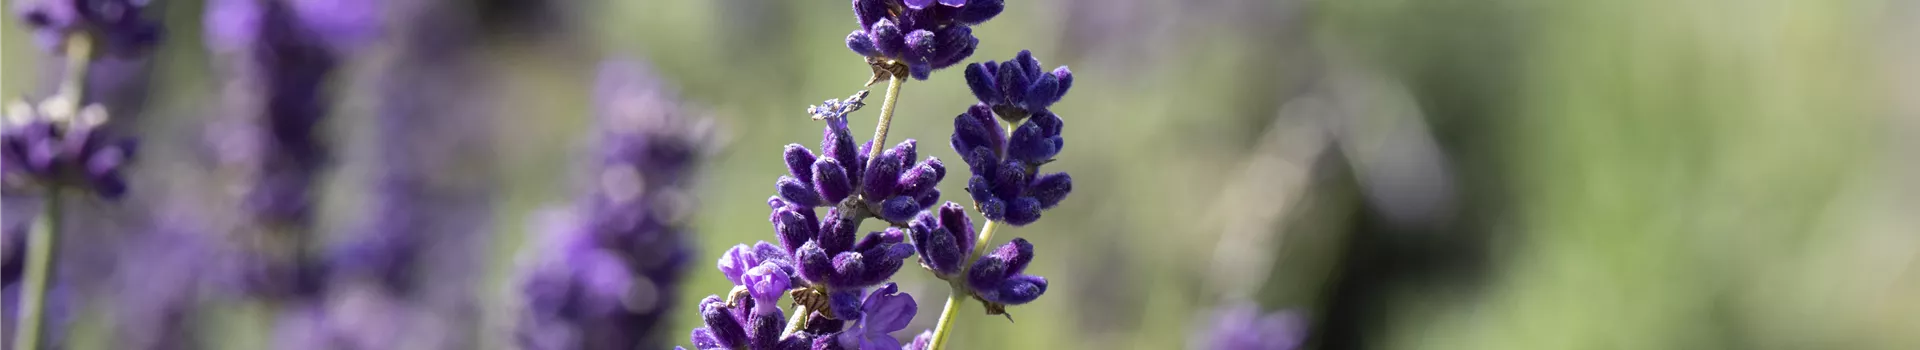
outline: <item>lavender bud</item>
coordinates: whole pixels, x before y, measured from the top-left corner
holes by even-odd
[[[826,202],[837,203],[850,196],[853,190],[851,181],[845,168],[836,160],[832,158],[821,158],[813,164],[813,185]]]
[[[781,198],[794,205],[802,207],[818,207],[826,204],[818,192],[813,189],[807,182],[790,176],[783,175],[776,181],[776,189],[778,194]]]
[[[774,229],[782,246],[792,251],[796,251],[800,245],[814,239],[818,236],[818,220],[811,218],[812,210],[806,208],[786,207],[774,212]]]
[[[790,174],[792,177],[800,179],[813,179],[813,175],[812,168],[816,160],[815,155],[805,147],[799,144],[790,144],[785,147],[783,156]]]
[[[1041,209],[1049,209],[1055,206],[1067,196],[1072,191],[1072,179],[1067,173],[1053,173],[1044,175],[1033,181],[1028,191],[1037,201]]]
[[[996,16],[1004,10],[1004,0],[967,0],[965,6],[960,6],[960,11],[954,20],[967,25],[976,25],[989,20]]]
[[[702,301],[700,309],[706,332],[713,343],[723,348],[736,348],[748,345],[748,333],[734,316],[726,307],[726,303],[717,296],[711,295]],[[695,344],[702,343],[701,332],[697,331],[693,336]]]
[[[893,149],[881,152],[879,158],[870,163],[863,176],[864,182],[861,190],[863,195],[871,203],[877,203],[896,194],[897,180],[902,170],[901,166],[905,158]]]

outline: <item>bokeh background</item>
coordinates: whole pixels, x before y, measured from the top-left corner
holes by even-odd
[[[1013,309],[1014,321],[967,311],[960,316],[954,346],[969,349],[1195,349],[1217,307],[1253,301],[1268,310],[1298,310],[1310,319],[1309,349],[1920,349],[1920,2],[1907,0],[1345,0],[1010,0],[1005,14],[975,29],[982,45],[969,61],[1002,60],[1029,48],[1048,66],[1069,65],[1080,81],[1060,105],[1068,147],[1050,167],[1079,179],[1072,197],[1035,225],[1004,231],[996,238],[1027,237],[1039,250],[1031,271],[1053,281],[1042,300]],[[405,334],[400,338],[455,338],[481,349],[511,349],[518,279],[538,244],[540,212],[571,203],[589,144],[593,68],[605,57],[643,59],[701,115],[714,119],[718,136],[695,195],[698,252],[669,335],[678,340],[699,322],[694,301],[730,288],[710,264],[728,246],[772,238],[765,201],[783,170],[778,151],[788,143],[816,144],[820,131],[804,107],[861,90],[869,69],[841,41],[856,26],[844,0],[613,1],[499,0],[463,5],[479,33],[450,59],[470,71],[449,100],[485,126],[448,152],[447,177],[491,193],[471,235],[448,243],[472,273],[428,276],[451,298],[473,298],[472,308],[426,308],[475,320],[472,328]],[[135,132],[146,140],[132,203],[146,206],[223,191],[219,179],[203,177],[200,134],[220,92],[216,65],[202,42],[200,1],[163,0],[167,32]],[[327,124],[341,157],[326,179],[322,232],[345,232],[363,217],[368,168],[380,151],[369,142],[381,69],[409,40],[383,38],[332,84],[345,94]],[[922,154],[958,160],[946,143],[953,117],[973,101],[957,69],[906,85],[890,139],[922,139]],[[111,296],[147,286],[97,282],[86,288],[67,339],[74,349],[120,349],[130,319]],[[217,349],[269,349],[269,312],[249,303],[214,301],[188,327]],[[46,61],[16,22],[4,33],[4,96],[41,90]],[[900,279],[922,308],[906,337],[932,326],[946,291],[939,282],[909,268]],[[100,257],[99,276],[143,276],[137,256]],[[877,107],[853,116],[855,135],[865,137]],[[965,182],[949,179],[941,189],[957,199]],[[107,247],[118,237],[105,232],[91,241]]]

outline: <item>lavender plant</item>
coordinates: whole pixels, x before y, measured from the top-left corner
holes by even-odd
[[[543,230],[551,248],[521,284],[521,294],[528,300],[515,336],[523,349],[616,349],[661,348],[668,342],[657,332],[671,309],[668,300],[674,300],[691,250],[685,242],[688,233],[682,222],[693,205],[685,200],[707,136],[705,120],[695,118],[637,62],[612,61],[602,65],[596,91],[599,134],[598,156],[591,172],[596,181],[578,205],[576,215],[556,217]]]
[[[129,56],[146,54],[158,40],[158,24],[143,17],[146,1],[88,1],[52,0],[16,3],[16,14],[35,34],[45,50],[67,60],[55,93],[36,102],[14,102],[7,105],[4,125],[0,125],[0,183],[8,194],[35,193],[42,198],[42,211],[26,239],[17,326],[13,333],[13,349],[40,349],[48,327],[49,290],[58,288],[52,272],[63,220],[61,200],[68,191],[86,193],[109,199],[118,198],[128,190],[122,171],[133,155],[133,142],[104,128],[109,116],[108,109],[87,93],[88,71],[95,59],[104,55]]]
[[[887,148],[889,126],[905,79],[928,80],[933,72],[968,59],[979,44],[970,27],[987,21],[1005,9],[1001,0],[853,0],[852,7],[860,29],[847,36],[847,47],[864,57],[874,73],[867,84],[888,81],[872,140],[863,143],[851,138],[849,116],[864,106],[867,90],[809,108],[809,114],[826,124],[818,153],[798,144],[788,145],[782,154],[789,173],[775,180],[776,195],[768,200],[777,243],[738,244],[719,258],[718,267],[735,288],[725,296],[711,295],[699,307],[705,325],[691,333],[692,344],[699,349],[942,349],[961,305],[968,298],[980,300],[988,314],[1006,314],[1006,306],[1032,302],[1046,292],[1047,279],[1024,273],[1034,256],[1034,245],[1020,237],[988,252],[994,233],[1003,225],[1023,226],[1037,221],[1043,211],[1059,204],[1071,190],[1071,178],[1064,173],[1040,174],[1040,166],[1052,161],[1062,148],[1062,120],[1047,108],[1060,99],[1072,84],[1072,74],[1064,67],[1041,73],[1039,61],[1025,50],[1006,63],[976,63],[968,66],[966,77],[979,102],[956,117],[951,144],[963,157],[971,173],[967,189],[974,203],[970,208],[989,220],[976,232],[966,205],[940,201],[937,186],[947,175],[946,165],[935,157],[920,158],[913,138]],[[903,329],[918,311],[914,299],[889,282],[910,256],[919,255],[921,266],[949,284],[951,291],[935,329],[925,331],[904,346],[891,334]],[[856,239],[860,223],[874,218],[890,226]],[[778,304],[784,296],[793,299],[792,315],[789,319]]]

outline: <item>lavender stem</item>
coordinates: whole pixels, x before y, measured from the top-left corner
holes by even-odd
[[[953,320],[958,311],[959,305],[964,302],[968,290],[965,285],[967,278],[959,277],[950,281],[952,290],[946,302],[935,328],[933,337],[929,343],[928,350],[938,350],[943,349],[952,327]],[[968,270],[973,263],[981,257],[996,230],[1000,226],[998,221],[988,220],[977,237],[970,257],[961,266],[960,273],[955,276],[966,276]]]
[[[39,219],[34,224],[27,241],[28,246],[24,288],[21,301],[22,309],[21,320],[15,333],[16,337],[13,349],[38,349],[46,306],[46,293],[52,283],[52,269],[60,224],[62,202],[59,199],[60,192],[57,186],[48,186],[43,201],[43,208]]]
[[[26,242],[28,246],[21,314],[22,318],[15,333],[16,337],[13,349],[38,350],[43,330],[47,291],[50,289],[62,217],[59,184],[48,184],[45,189],[40,218],[35,223]],[[79,110],[87,69],[92,53],[92,40],[85,34],[72,34],[66,38],[67,71],[53,100],[67,105],[61,107],[65,118],[74,118],[73,113]]]
[[[867,157],[870,166],[872,161],[879,158],[885,146],[886,139],[899,95],[905,79],[901,74],[891,74],[889,77],[888,88],[881,106],[881,111],[878,119],[875,133],[872,140],[872,148]]]
[[[794,307],[794,314],[790,318],[785,329],[782,333],[781,338],[784,339],[799,331],[805,324],[807,320],[807,315],[811,312],[805,304],[800,304],[796,303]]]

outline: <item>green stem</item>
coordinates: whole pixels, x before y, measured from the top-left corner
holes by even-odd
[[[49,186],[46,191],[40,218],[35,222],[26,243],[28,245],[23,297],[21,301],[22,310],[13,349],[38,350],[44,331],[47,292],[52,282],[52,265],[54,261],[61,224],[61,209],[60,192],[57,186]]]
[[[890,75],[887,91],[884,96],[877,122],[875,133],[872,140],[873,144],[868,156],[868,164],[877,159],[885,147],[891,120],[894,114],[895,108],[900,92],[905,80],[902,75]]]
[[[952,327],[954,318],[958,311],[959,305],[963,303],[968,293],[965,283],[967,272],[973,262],[982,256],[999,226],[999,221],[988,220],[978,235],[971,254],[963,265],[959,274],[955,275],[950,283],[952,290],[946,302],[934,331],[933,337],[928,346],[928,350],[940,350],[945,346]]]
[[[45,332],[47,320],[46,310],[48,292],[52,285],[59,236],[62,229],[62,206],[60,182],[43,183],[45,187],[42,210],[27,239],[27,253],[19,323],[16,330],[13,349],[30,350],[39,349]],[[66,73],[53,99],[65,105],[60,106],[64,115],[55,117],[68,118],[67,122],[72,122],[83,98],[85,79],[92,54],[92,40],[85,34],[75,34],[66,38]]]
[[[797,332],[804,327],[804,325],[810,311],[806,305],[796,303],[794,309],[794,313],[789,319],[786,327],[782,334],[781,338],[783,339]]]

